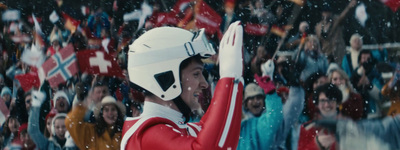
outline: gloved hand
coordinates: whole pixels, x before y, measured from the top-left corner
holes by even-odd
[[[87,87],[81,82],[80,82],[76,84],[75,87],[76,94],[77,98],[79,101],[83,101],[87,95],[88,93],[88,87]]]
[[[269,59],[268,61],[262,64],[261,65],[262,76],[269,76],[271,80],[273,80],[274,66],[275,68],[273,60]]]
[[[40,107],[43,102],[44,102],[46,97],[45,93],[44,93],[40,91],[32,91],[31,97],[32,95],[32,99],[31,103],[32,107]]]
[[[238,78],[242,77],[243,69],[243,58],[242,54],[243,36],[243,28],[240,21],[236,21],[230,25],[228,29],[224,35],[220,43],[219,50],[220,75],[221,78],[225,77],[229,77]]]

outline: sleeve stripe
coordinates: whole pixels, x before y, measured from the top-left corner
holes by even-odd
[[[228,133],[231,125],[232,120],[235,107],[237,94],[238,94],[238,86],[240,82],[235,82],[234,85],[233,90],[233,94],[231,98],[228,115],[227,118],[222,135],[221,136],[220,140],[218,144],[218,145],[221,149],[225,143],[227,136]]]

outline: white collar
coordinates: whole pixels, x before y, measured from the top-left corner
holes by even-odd
[[[148,117],[146,116],[153,117],[159,117],[167,119],[174,122],[174,123],[180,127],[186,127],[185,123],[184,122],[184,116],[179,112],[168,107],[155,103],[147,101],[144,102],[143,112],[141,115],[141,117]]]

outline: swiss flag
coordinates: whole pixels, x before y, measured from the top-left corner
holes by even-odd
[[[79,63],[79,67],[82,72],[86,72],[90,74],[102,75],[107,76],[113,76],[124,77],[120,68],[118,64],[111,55],[110,55],[103,51],[97,50],[83,50],[85,51],[81,51],[77,52],[78,61]]]
[[[61,83],[65,82],[66,81],[78,72],[77,65],[77,63],[75,53],[72,44],[69,44],[51,57],[43,63],[41,69],[46,77],[47,81],[48,80],[51,87],[56,87]]]

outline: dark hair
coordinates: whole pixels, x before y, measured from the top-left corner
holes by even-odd
[[[8,124],[11,119],[13,119],[19,122],[20,122],[17,116],[16,116],[10,115],[12,116],[9,116],[6,120],[3,125],[3,130],[1,135],[4,137],[9,137],[11,134],[11,130],[9,128]],[[15,136],[17,136],[16,134]]]
[[[99,136],[103,136],[101,135],[105,132],[108,127],[108,126],[103,117],[103,109],[104,107],[102,106],[100,111],[99,116],[95,123],[95,130],[98,135]],[[122,113],[120,109],[117,105],[113,105],[116,107],[118,114],[117,121],[116,119],[115,125],[110,134],[110,137],[112,137],[116,134],[114,133],[122,132],[122,128],[124,123],[124,115],[126,114],[122,114]]]
[[[324,73],[320,72],[316,72],[316,73],[311,74],[306,80],[304,84],[305,84],[305,87],[307,92],[311,92],[315,90],[314,88],[313,90],[313,85],[319,78],[323,77],[327,77]]]
[[[358,57],[357,61],[360,62],[361,60],[362,53],[363,54],[369,54],[371,58],[369,59],[373,60],[373,56],[371,51],[369,50],[361,50],[358,56]]]
[[[330,100],[334,100],[338,103],[341,103],[342,101],[342,94],[338,87],[336,85],[329,83],[322,85],[316,89],[316,93],[313,98],[317,106],[319,102],[319,95],[322,93],[324,93],[328,99],[329,98]]]

